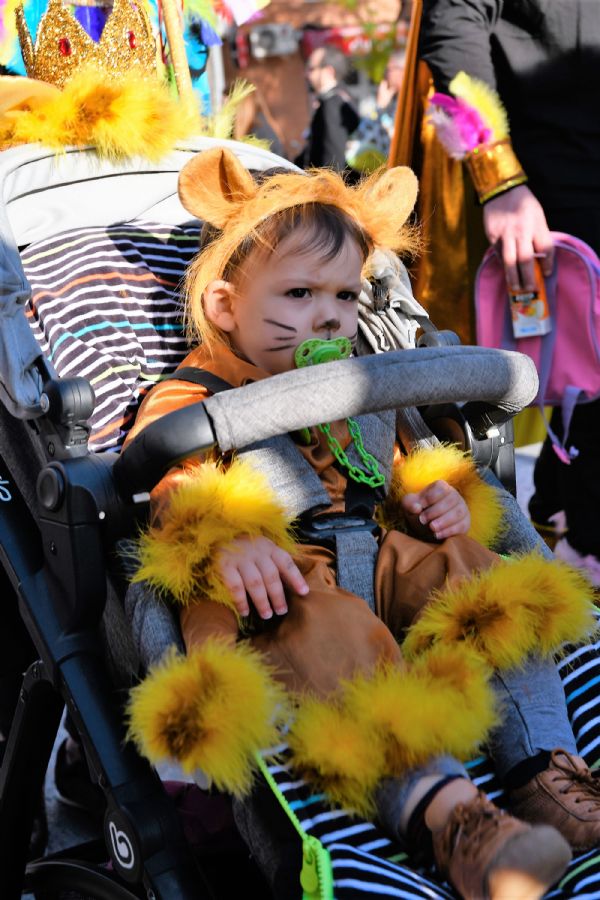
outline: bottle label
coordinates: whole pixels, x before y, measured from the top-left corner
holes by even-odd
[[[509,295],[513,332],[515,338],[533,337],[546,335],[552,330],[552,325],[543,277],[536,259],[535,267],[536,279],[536,290],[530,291],[509,291]]]

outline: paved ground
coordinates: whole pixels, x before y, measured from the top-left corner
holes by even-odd
[[[93,824],[85,813],[67,806],[57,798],[52,775],[54,764],[54,756],[58,745],[66,733],[61,729],[57,739],[46,780],[46,798],[49,827],[49,843],[48,850],[52,852],[92,838],[98,835],[99,831]],[[539,449],[538,444],[517,451],[517,490],[520,503],[524,510],[532,490],[532,474],[534,461]],[[173,771],[166,770],[165,777],[175,778]]]

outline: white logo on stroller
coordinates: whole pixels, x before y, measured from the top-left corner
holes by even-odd
[[[135,862],[133,848],[130,839],[124,831],[118,829],[114,822],[110,821],[108,827],[110,838],[114,855],[120,866],[125,869],[133,869]]]
[[[5,502],[9,502],[12,500],[12,496],[8,486],[11,485],[9,481],[3,478],[0,478],[0,501]]]

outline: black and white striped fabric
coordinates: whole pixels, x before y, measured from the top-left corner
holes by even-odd
[[[367,897],[387,897],[402,900],[456,900],[458,895],[446,884],[442,884],[433,872],[414,869],[404,847],[388,838],[375,824],[353,817],[342,809],[331,808],[323,795],[314,794],[306,783],[296,777],[285,761],[285,748],[281,747],[277,764],[269,764],[268,769],[305,831],[318,838],[330,853],[334,882],[335,900],[356,900]],[[592,768],[600,764],[600,641],[577,648],[570,648],[557,663],[565,691],[568,709],[580,752]],[[546,900],[566,900],[573,897],[600,900],[600,848],[574,858],[560,882],[546,896]],[[503,805],[503,792],[488,757],[483,755],[466,765],[474,782],[499,805]]]
[[[21,254],[24,270],[32,289],[32,297],[26,312],[33,330],[44,352],[61,376],[80,375],[89,380],[96,394],[96,406],[90,422],[92,428],[90,450],[114,449],[120,445],[133,421],[141,398],[164,373],[173,370],[187,352],[182,327],[182,310],[179,289],[186,268],[198,249],[198,224],[171,226],[136,222],[122,225],[83,228],[64,232],[47,241],[29,245]]]

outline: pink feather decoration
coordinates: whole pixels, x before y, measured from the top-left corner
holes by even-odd
[[[437,136],[449,155],[455,159],[462,159],[475,147],[490,140],[493,132],[483,121],[478,111],[464,100],[440,93],[435,93],[430,99],[427,114],[427,119],[435,128]]]

